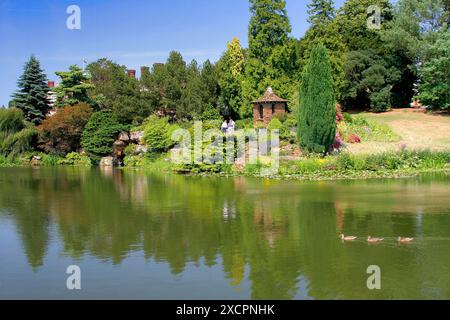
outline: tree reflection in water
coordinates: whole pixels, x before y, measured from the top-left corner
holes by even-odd
[[[222,264],[224,275],[232,286],[238,288],[245,282],[250,282],[250,299],[292,299],[300,297],[310,297],[319,299],[354,298],[428,298],[425,286],[430,286],[441,298],[450,297],[450,273],[444,271],[450,260],[450,241],[428,241],[426,237],[450,239],[450,201],[447,196],[450,179],[445,175],[414,179],[352,182],[287,182],[255,179],[233,178],[191,177],[117,170],[24,168],[20,169],[0,169],[0,212],[9,212],[13,218],[30,266],[35,269],[44,268],[44,259],[50,239],[50,226],[56,226],[58,239],[63,245],[63,255],[82,260],[87,254],[119,266],[131,252],[143,251],[146,259],[169,264],[172,275],[182,275],[188,263],[203,264],[207,266]],[[413,236],[424,239],[413,246],[399,248],[394,242],[371,248],[365,243],[344,244],[337,240],[340,232],[346,232],[364,237],[370,234],[394,238],[400,235]],[[365,286],[367,265],[379,264],[387,278],[380,292],[369,292]]]

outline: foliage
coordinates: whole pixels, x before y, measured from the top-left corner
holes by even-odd
[[[170,125],[167,118],[160,118],[154,115],[149,117],[146,121],[144,129],[144,140],[149,148],[149,152],[154,153],[162,153],[166,151],[171,147],[175,145],[175,143],[172,139],[172,134],[178,127],[174,125]]]
[[[47,153],[62,155],[64,155],[72,151],[75,151],[81,147],[81,138],[83,130],[88,120],[92,113],[91,107],[86,104],[79,104],[72,106],[67,106],[59,109],[56,114],[51,117],[44,120],[38,128],[39,136],[38,146]]]
[[[373,112],[382,112],[391,109],[391,97],[393,85],[400,80],[401,75],[398,69],[390,63],[388,57],[377,55],[374,50],[361,50],[349,52],[345,70],[346,77],[344,85],[344,92],[342,98],[346,106],[355,108],[360,107],[370,108]]]
[[[254,127],[254,125],[253,118],[248,118],[244,119],[238,120],[234,123],[236,124],[236,129],[238,130],[253,129]]]
[[[433,109],[437,109],[450,110],[450,31],[447,29],[438,33],[438,38],[434,44],[430,46],[427,52],[427,60],[421,69],[421,82],[419,88],[419,93],[418,98],[423,104]]]
[[[291,30],[289,19],[286,10],[286,4],[284,0],[250,0],[250,4],[251,18],[249,26],[249,45],[245,70],[245,78],[242,85],[243,99],[243,105],[240,112],[241,117],[248,117],[252,114],[251,102],[264,93],[266,89],[270,86],[283,97],[290,99],[296,87],[296,76],[298,72],[298,59],[297,54],[296,41],[288,37]]]
[[[350,121],[345,121],[340,123],[338,129],[341,135],[345,141],[350,142],[352,135],[356,135],[363,141],[386,142],[396,142],[400,140],[400,137],[392,131],[392,130],[388,125],[364,118],[363,116],[354,116],[350,117]]]
[[[26,128],[13,134],[7,135],[3,135],[0,132],[0,154],[2,154],[11,157],[15,157],[27,151],[32,150],[36,139],[37,133],[34,127],[30,126]]]
[[[47,83],[47,78],[40,66],[40,63],[35,56],[31,56],[28,62],[25,64],[23,73],[20,77],[17,83],[19,90],[13,94],[13,100],[11,101],[11,105],[22,110],[26,121],[28,121],[36,125],[42,121],[50,108],[50,103],[48,99],[48,95],[49,89]]]
[[[311,48],[319,44],[323,44],[329,51],[329,57],[332,68],[335,94],[338,99],[340,98],[344,80],[344,68],[346,57],[346,46],[339,30],[337,22],[335,18],[336,14],[334,7],[333,1],[329,0],[313,0],[308,7],[309,21],[311,25],[299,43],[298,48],[300,59],[300,65],[304,68],[309,59]]]
[[[72,152],[67,154],[65,158],[58,161],[58,165],[75,166],[80,166],[89,167],[93,164],[92,163],[91,159],[87,156],[81,155],[80,154],[75,152]]]
[[[100,111],[94,113],[89,119],[82,134],[81,144],[84,149],[92,159],[97,160],[101,157],[111,154],[113,150],[112,146],[118,134],[122,131],[126,129],[119,121],[117,117],[114,113],[106,111]]]
[[[217,64],[218,82],[220,86],[220,105],[222,106],[224,114],[236,119],[240,116],[240,111],[243,106],[242,88],[242,84],[245,74],[245,59],[244,52],[239,41],[235,36],[232,41],[227,44],[227,51],[222,56]]]
[[[353,172],[352,176],[361,177],[368,175],[369,172],[382,173],[382,172],[409,171],[416,172],[422,170],[438,170],[447,168],[450,163],[450,152],[434,152],[426,151],[411,151],[391,152],[369,155],[354,155],[347,153],[342,153],[337,156],[329,156],[325,158],[314,156],[282,164],[281,169],[282,175],[300,175],[309,174],[326,177],[339,177],[341,173],[344,173],[344,177],[348,177]]]
[[[23,112],[17,108],[9,108],[7,109],[0,109],[0,131],[4,134],[13,134],[21,130],[25,127]]]
[[[93,88],[93,86],[90,82],[90,78],[84,70],[75,65],[70,66],[68,71],[55,72],[55,74],[61,78],[60,84],[54,89],[57,96],[57,99],[55,105],[56,107],[71,106],[82,103],[88,104],[92,103],[92,102],[88,94],[89,89]]]
[[[310,60],[304,71],[300,91],[301,100],[298,121],[298,137],[301,147],[304,151],[318,153],[326,153],[334,141],[336,130],[336,103],[334,93],[331,69],[326,48],[322,45],[318,45],[312,51]]]
[[[33,149],[35,142],[37,133],[32,124],[25,122],[22,111],[16,108],[9,108],[7,109],[0,109],[0,154],[9,157],[15,157],[25,152]]]
[[[89,90],[89,94],[95,105],[96,109],[111,111],[117,115],[120,122],[124,124],[137,124],[141,122],[151,114],[156,108],[156,98],[154,93],[146,89],[141,91],[143,84],[134,78],[127,75],[125,67],[106,59],[101,59],[88,65],[87,69],[94,87]],[[149,75],[144,73],[141,79],[147,79]]]

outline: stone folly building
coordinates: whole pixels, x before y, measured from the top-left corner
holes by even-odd
[[[262,97],[257,100],[253,101],[253,115],[254,125],[257,126],[263,125],[265,128],[275,116],[281,116],[286,113],[288,100],[278,97],[273,91],[270,86]]]

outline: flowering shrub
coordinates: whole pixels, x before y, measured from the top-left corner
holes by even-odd
[[[337,152],[338,152],[343,148],[345,147],[345,144],[340,133],[339,132],[335,134],[337,135],[336,136],[335,141],[330,148],[330,153]]]
[[[357,143],[361,143],[361,138],[357,135],[353,133],[352,133],[348,135],[346,140],[347,142],[352,144]]]

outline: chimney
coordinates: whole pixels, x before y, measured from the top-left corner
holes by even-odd
[[[55,82],[53,81],[48,81],[48,87],[50,88],[54,88],[55,86]]]
[[[149,67],[143,66],[141,66],[141,79],[144,74],[148,74],[149,72]]]
[[[136,70],[129,69],[131,70],[127,70],[127,75],[132,78],[136,78]]]

